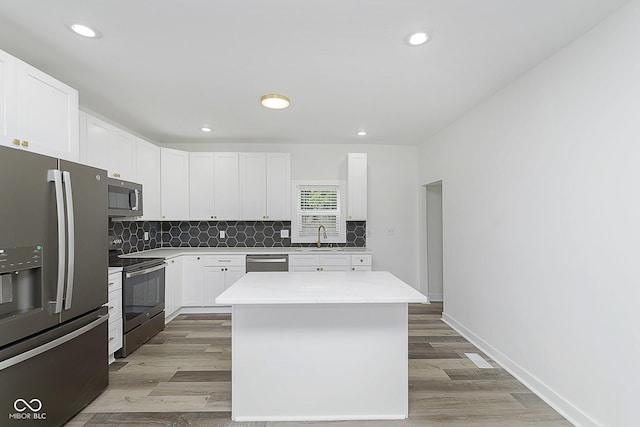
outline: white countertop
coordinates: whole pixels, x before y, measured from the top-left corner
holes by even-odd
[[[216,303],[226,305],[249,304],[259,305],[264,304],[309,304],[352,303],[356,304],[369,303],[427,303],[429,299],[414,288],[388,272],[382,271],[330,272],[276,272],[262,273],[252,272],[246,274],[216,298]]]
[[[235,255],[258,254],[305,254],[309,255],[328,254],[373,254],[366,248],[339,248],[339,250],[316,250],[312,248],[280,247],[236,247],[232,248],[222,247],[186,247],[182,248],[161,248],[121,255],[121,257],[128,258],[171,258],[184,255]]]

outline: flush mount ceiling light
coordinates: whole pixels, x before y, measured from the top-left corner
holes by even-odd
[[[72,23],[67,24],[67,28],[76,34],[88,38],[101,38],[101,33],[97,30],[83,24]]]
[[[368,133],[364,130],[361,130],[356,133],[359,136],[366,136],[367,134]]]
[[[405,40],[409,46],[418,46],[422,45],[426,43],[430,40],[431,36],[430,31],[418,31],[420,32],[415,32],[408,35]]]
[[[288,108],[290,105],[290,99],[286,96],[278,94],[266,94],[261,97],[261,103],[265,108],[274,109],[278,110]]]
[[[202,127],[201,130],[203,132],[211,132],[212,130],[211,128],[207,127]]]

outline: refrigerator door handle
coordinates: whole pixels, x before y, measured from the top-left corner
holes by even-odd
[[[62,174],[65,193],[67,220],[68,253],[67,256],[67,284],[64,310],[67,310],[71,308],[74,284],[75,252],[75,227],[74,218],[73,193],[70,173],[67,171],[63,171]]]
[[[108,315],[103,315],[90,323],[68,334],[37,347],[0,362],[0,371],[32,358],[72,340],[77,337],[103,323],[108,320]]]
[[[56,203],[57,221],[58,247],[58,268],[55,306],[54,313],[60,313],[62,310],[62,303],[64,292],[65,262],[66,240],[65,218],[64,211],[63,195],[62,176],[61,171],[54,169],[48,170],[48,181],[54,183]]]

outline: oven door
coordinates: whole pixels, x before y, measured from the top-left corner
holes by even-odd
[[[137,271],[124,272],[123,283],[123,307],[124,329],[125,333],[144,323],[154,316],[163,311],[165,306],[165,263],[161,264],[163,265],[150,267]]]

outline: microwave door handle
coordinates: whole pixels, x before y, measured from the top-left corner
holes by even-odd
[[[49,170],[47,178],[49,182],[53,182],[55,191],[57,224],[58,246],[58,269],[55,304],[54,313],[60,313],[62,310],[62,304],[64,289],[65,257],[66,241],[66,236],[63,199],[62,175],[60,170]]]
[[[139,191],[138,189],[134,189],[135,199],[135,205],[133,209],[134,211],[138,211],[139,209]]]
[[[71,179],[70,173],[67,170],[62,172],[65,194],[67,217],[68,254],[67,261],[67,283],[65,303],[65,311],[71,308],[74,284],[75,254],[75,227],[74,218],[73,195]]]
[[[133,211],[137,211],[138,209],[139,197],[138,190],[134,188],[133,192],[129,192],[129,202],[130,210]]]

